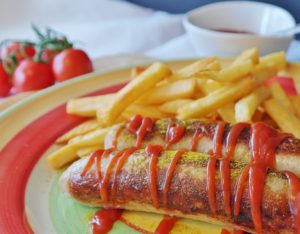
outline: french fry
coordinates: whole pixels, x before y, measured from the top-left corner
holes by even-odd
[[[285,92],[282,88],[280,84],[276,82],[273,82],[269,87],[271,91],[272,97],[288,109],[290,113],[295,113],[293,106],[289,98],[285,93]]]
[[[288,109],[279,102],[273,98],[264,102],[264,106],[266,111],[271,118],[275,121],[282,131],[293,134],[295,137],[300,138],[300,121],[294,114],[290,113]]]
[[[268,98],[269,98],[270,94],[270,90],[267,88],[262,86],[253,92],[239,100],[235,105],[235,118],[237,122],[251,122],[251,120],[256,110],[262,102]]]
[[[62,147],[48,156],[47,159],[48,163],[55,169],[58,169],[72,162],[77,159],[77,151],[82,148],[92,147],[96,147],[103,148],[104,146],[104,140],[106,135],[109,130],[109,128],[104,128],[106,129],[98,129],[83,135],[81,135],[71,139],[68,143],[68,144]]]
[[[109,105],[114,99],[116,95],[114,94],[107,94],[105,95],[98,96],[92,97],[87,97],[69,100],[67,104],[67,113],[70,114],[87,117],[92,117],[96,116],[97,110],[105,106]]]
[[[211,93],[207,96],[194,101],[193,102],[178,109],[178,118],[183,119],[194,117],[202,117],[207,115],[210,113],[215,111],[225,105],[231,102],[235,102],[235,101],[251,92],[255,88],[256,84],[255,80],[251,75],[233,84],[225,86]]]
[[[138,114],[144,117],[159,118],[163,118],[168,117],[170,116],[165,113],[160,111],[157,106],[143,105],[136,104],[131,104],[122,114],[121,113],[122,117],[128,120],[129,119],[134,115]]]
[[[156,87],[149,91],[139,99],[137,103],[142,104],[150,105],[161,104],[165,102],[175,100],[175,99],[190,98],[193,96],[196,86],[196,81],[193,79],[183,79],[185,80],[180,80],[162,85]]]
[[[241,62],[245,61],[250,60],[254,65],[259,63],[259,52],[257,48],[252,48],[244,51],[233,61],[232,66],[235,65],[239,64]]]
[[[222,82],[232,82],[237,80],[247,75],[252,72],[254,67],[252,62],[251,60],[247,60],[245,61],[241,61],[235,64],[225,68],[220,71],[215,78],[216,78],[217,81]]]
[[[295,111],[296,116],[299,118],[300,118],[300,96],[290,96],[289,98],[292,104]]]
[[[66,143],[71,139],[77,136],[82,135],[96,129],[97,128],[102,127],[97,119],[90,119],[92,120],[88,120],[74,128],[69,131],[57,139],[56,142],[58,144],[62,144]]]
[[[232,124],[236,123],[234,108],[234,103],[230,103],[226,104],[226,105],[222,107],[217,110],[218,113],[224,121],[228,122]]]
[[[211,72],[209,77],[207,78],[218,80],[216,81],[225,82],[232,82],[237,80],[247,75],[253,71],[253,65],[258,63],[259,59],[258,49],[254,48],[245,51],[234,60],[229,66],[224,68],[219,72],[214,74]]]
[[[104,146],[104,140],[106,135],[110,128],[108,127],[109,128],[105,128],[97,129],[86,134],[75,137],[71,139],[68,143],[70,145],[72,145],[78,148],[83,147],[87,147],[96,145],[100,147],[100,148]]]
[[[171,79],[176,79],[174,80],[183,79],[189,78],[202,71],[209,70],[217,71],[220,70],[221,66],[219,61],[217,57],[211,57],[203,59],[202,59],[195,62],[187,66],[182,68],[174,73],[170,78]]]
[[[116,97],[111,104],[105,107],[101,108],[97,111],[97,116],[98,120],[102,122],[104,125],[108,126],[114,123],[124,110],[139,97],[147,91],[155,86],[156,84],[167,76],[171,74],[170,69],[166,65],[159,63],[154,63],[142,73],[135,79],[130,82],[123,88],[117,92]]]
[[[95,146],[93,147],[82,148],[78,150],[77,149],[76,155],[77,153],[77,156],[81,158],[84,157],[88,156],[93,152],[98,149],[100,149],[100,147],[99,146]]]
[[[276,68],[277,72],[285,69],[286,67],[286,59],[285,52],[281,51],[282,52],[278,52],[267,55],[260,58],[260,64],[264,66],[267,65],[274,65]]]
[[[204,79],[208,79],[217,80],[218,78],[218,76],[219,72],[212,70],[208,70],[210,69],[206,70],[205,70],[197,72],[193,77],[193,78]]]
[[[259,64],[255,66],[253,73],[253,75],[255,78],[258,86],[264,84],[264,82],[270,78],[274,77],[277,73],[276,66],[273,64],[269,64],[261,65],[263,64]]]
[[[76,160],[77,159],[77,155],[76,153],[78,149],[77,148],[72,146],[73,145],[68,145],[64,146],[59,149],[51,154],[47,157],[47,161],[50,166],[55,169],[59,169],[72,162]]]
[[[197,79],[197,85],[199,90],[206,95],[207,95],[212,92],[224,86],[223,84],[214,80],[208,79]]]
[[[162,105],[158,106],[158,109],[162,112],[173,114],[176,114],[178,109],[183,106],[192,102],[194,100],[190,99],[179,99],[175,100],[163,103]]]
[[[131,78],[133,79],[137,77],[139,75],[144,71],[147,69],[144,67],[135,67],[131,69]]]

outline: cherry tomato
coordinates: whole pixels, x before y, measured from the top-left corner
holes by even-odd
[[[60,53],[60,51],[57,51],[51,50],[47,48],[46,47],[42,53],[42,57],[41,57],[43,61],[47,61],[48,63],[52,64],[53,60],[56,55]]]
[[[94,71],[93,70],[93,68],[91,60],[85,52],[79,49],[75,49],[72,48],[64,50],[57,55],[55,57],[52,64],[52,68],[56,79],[58,81],[62,81],[67,80],[80,75]]]
[[[55,83],[55,79],[50,65],[45,63],[36,62],[29,60],[22,60],[15,70],[13,74],[13,88],[14,86],[16,92],[21,92],[26,91],[37,90],[45,88],[54,84]]]
[[[1,50],[1,58],[4,58],[8,56],[8,55],[15,54],[16,57],[18,61],[21,61],[28,57],[31,58],[35,55],[36,52],[33,46],[29,45],[25,45],[25,46],[23,49],[21,43],[17,42],[12,42],[8,44]]]
[[[9,76],[4,69],[2,62],[0,62],[0,97],[5,97],[9,95],[11,88],[11,84],[9,80]]]
[[[266,81],[267,85],[269,85],[275,82],[278,82],[281,86],[287,95],[291,96],[298,95],[297,93],[293,79],[290,77],[280,76],[276,76]]]

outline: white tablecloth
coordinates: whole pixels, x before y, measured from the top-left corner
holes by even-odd
[[[0,0],[0,40],[8,38],[33,38],[33,34],[29,26],[33,23],[39,26],[50,26],[63,33],[76,42],[78,47],[84,47],[93,58],[122,53],[139,53],[158,58],[166,59],[189,58],[197,56],[185,33],[181,23],[183,15],[171,15],[167,13],[155,11],[134,5],[127,2],[114,0],[28,0],[24,1],[14,0]],[[300,43],[295,41],[287,53],[290,60],[300,60]]]

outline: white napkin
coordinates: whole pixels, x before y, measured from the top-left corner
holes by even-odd
[[[76,42],[78,47],[83,47],[93,58],[121,53],[141,53],[154,57],[164,59],[191,58],[197,56],[183,29],[181,22],[183,15],[173,15],[162,12],[158,12],[122,1],[110,0],[31,0],[22,1],[16,0],[0,0],[0,40],[8,38],[34,38],[29,25],[33,23],[39,26],[50,26],[63,33]],[[291,47],[288,54],[289,59],[294,60],[300,60],[300,42],[294,42]]]

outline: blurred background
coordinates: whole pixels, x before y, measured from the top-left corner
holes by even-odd
[[[182,20],[184,13],[194,8],[217,1],[203,0],[163,0],[131,0],[125,1],[113,0],[23,0],[0,0],[0,40],[11,38],[26,38],[30,39],[34,37],[30,25],[34,24],[40,27],[49,26],[66,35],[86,50],[92,58],[123,53],[136,53],[164,59],[194,57],[196,56],[195,52],[188,39],[182,26]],[[271,0],[267,1],[261,1],[274,4],[289,10],[299,24],[300,20],[300,7],[299,0]],[[298,49],[290,49],[288,56],[293,59],[300,59],[300,57]],[[293,41],[292,48],[296,48],[297,42]]]

